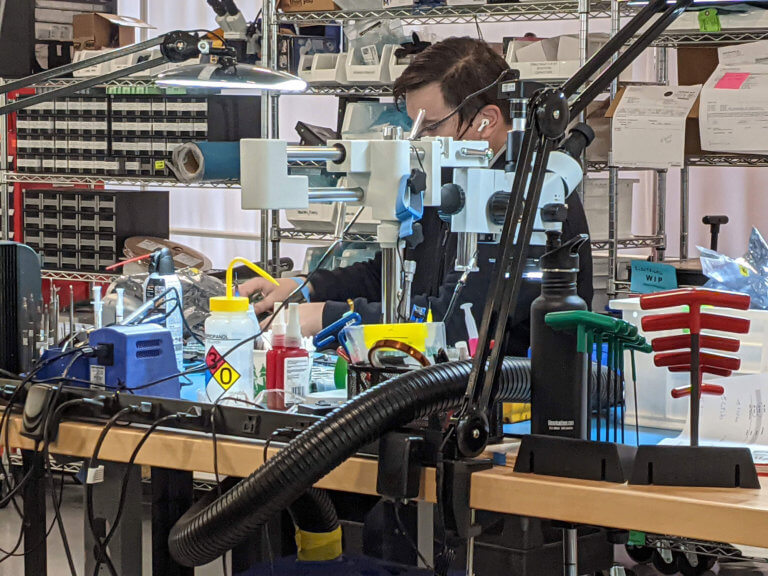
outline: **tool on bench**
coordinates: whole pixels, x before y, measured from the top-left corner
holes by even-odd
[[[323,329],[314,336],[313,340],[313,344],[318,351],[330,347],[337,341],[343,346],[345,342],[342,339],[341,333],[349,326],[353,326],[362,324],[362,319],[359,313],[349,311],[343,315],[340,319]]]
[[[701,334],[702,329],[743,334],[749,332],[750,322],[746,319],[702,312],[702,306],[715,306],[728,309],[747,310],[751,304],[749,295],[699,288],[686,288],[678,290],[645,295],[640,298],[640,305],[642,310],[656,310],[687,305],[689,311],[668,313],[643,317],[642,322],[643,331],[650,332],[682,329],[689,330],[687,334],[667,336],[653,340],[652,346],[656,354],[654,361],[656,366],[667,367],[674,372],[690,372],[690,385],[672,390],[673,398],[690,397],[690,446],[699,446],[700,398],[702,394],[723,394],[722,386],[703,385],[703,373],[728,376],[740,367],[740,359],[713,352],[702,352],[702,348],[718,351],[737,352],[741,343],[735,339]]]
[[[603,391],[602,372],[602,342],[608,343],[607,357],[608,377],[606,394],[607,398],[605,436],[605,440],[610,441],[611,418],[610,413],[612,404],[614,405],[613,420],[613,442],[618,441],[619,427],[624,442],[624,403],[618,399],[623,398],[624,351],[629,350],[632,356],[633,382],[635,378],[634,352],[651,353],[651,347],[644,337],[640,336],[636,327],[625,321],[608,316],[586,311],[550,312],[545,318],[546,324],[555,330],[575,331],[577,335],[577,346],[579,352],[591,354],[597,343],[597,405],[596,440],[602,440]],[[587,372],[588,396],[591,400],[593,393],[593,372],[590,367]],[[591,424],[592,412],[590,399],[588,418],[591,439]],[[618,407],[621,403],[621,424],[618,420]]]

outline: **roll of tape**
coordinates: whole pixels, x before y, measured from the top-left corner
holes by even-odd
[[[173,166],[174,172],[179,180],[184,183],[192,183],[206,181],[239,180],[240,174],[240,147],[239,142],[191,142],[184,144],[176,149],[173,154]]]

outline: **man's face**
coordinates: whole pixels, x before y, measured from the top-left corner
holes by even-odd
[[[453,109],[446,103],[438,83],[431,83],[421,88],[409,91],[406,95],[406,104],[408,116],[415,121],[421,108],[426,112],[422,127],[427,127],[441,120],[451,113]],[[458,138],[467,126],[460,126],[459,114],[456,114],[431,131],[422,129],[420,136],[438,136]],[[464,139],[471,139],[473,134],[471,129],[466,135]]]

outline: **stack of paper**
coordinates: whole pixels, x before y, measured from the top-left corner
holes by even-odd
[[[759,475],[768,475],[768,392],[768,374],[755,374],[713,379],[707,379],[707,383],[720,384],[725,388],[725,393],[722,397],[705,395],[701,398],[700,428],[699,433],[701,446],[748,447],[751,451]],[[689,445],[690,416],[689,412],[685,427],[679,437],[662,441],[662,444],[675,445]]]

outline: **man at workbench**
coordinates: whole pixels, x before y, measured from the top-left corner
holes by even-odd
[[[436,43],[417,55],[394,85],[394,97],[398,105],[405,103],[409,115],[413,120],[422,108],[426,113],[420,136],[442,136],[462,140],[486,140],[495,153],[491,169],[504,169],[507,134],[511,127],[509,103],[498,98],[496,86],[470,98],[472,94],[492,85],[509,65],[487,42],[466,37],[454,37]],[[456,235],[450,233],[450,225],[439,218],[437,208],[427,207],[421,222],[424,239],[419,245],[406,251],[405,258],[417,263],[412,289],[412,303],[423,308],[430,308],[435,321],[445,320],[448,343],[467,339],[463,315],[453,312],[448,319],[444,317],[461,274],[453,269],[456,256]],[[349,308],[347,299],[354,299],[356,312],[360,313],[365,324],[381,322],[381,254],[372,260],[332,271],[317,270],[304,293],[309,302],[301,307],[302,329],[306,335],[312,335],[339,319]],[[482,243],[478,251],[478,272],[470,274],[454,310],[462,303],[471,302],[476,320],[480,320],[493,280],[493,269],[498,244]],[[531,303],[541,291],[538,284],[526,281],[522,287],[517,309],[508,322],[509,344],[505,354],[523,356],[527,354],[530,339],[529,320]],[[284,300],[298,287],[297,281],[291,278],[281,279],[279,288],[257,277],[239,286],[240,295],[247,296],[260,289],[265,298],[254,306],[257,314],[272,310],[274,303]],[[563,227],[563,240],[579,234],[588,234],[588,226],[583,206],[577,194],[567,197],[568,217]],[[591,248],[587,242],[580,251],[579,294],[589,305],[593,296]],[[537,258],[543,253],[543,248],[532,247],[527,256]]]

